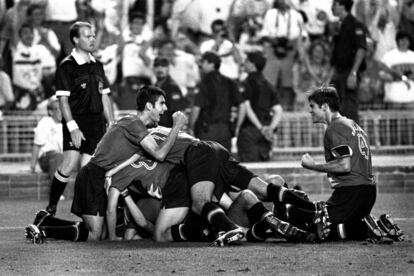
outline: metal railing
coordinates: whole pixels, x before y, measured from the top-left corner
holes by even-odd
[[[368,134],[370,140],[371,146],[375,148],[392,147],[414,147],[414,112],[410,111],[386,110],[376,110],[372,111],[360,111],[360,125]],[[322,149],[323,143],[324,125],[316,124],[312,123],[309,113],[284,112],[284,117],[274,137],[274,148],[288,151],[303,148],[314,148]],[[0,155],[22,155],[30,153],[32,148],[34,134],[33,130],[43,114],[21,114],[6,114],[0,120]],[[130,113],[134,113],[134,111],[120,111],[116,113],[118,118]]]

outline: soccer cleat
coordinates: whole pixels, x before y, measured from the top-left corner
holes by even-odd
[[[273,215],[269,215],[264,218],[264,219],[267,224],[271,230],[274,234],[283,236],[284,237],[290,237],[296,235],[297,229],[297,228],[289,223],[284,221],[277,218]]]
[[[46,211],[49,213],[53,216],[56,214],[57,206],[55,205],[49,205],[46,207]]]
[[[242,229],[241,228],[237,228],[227,232],[221,231],[223,232],[219,232],[218,237],[213,243],[214,246],[218,246],[221,247],[223,246],[232,244],[239,241],[244,238],[244,233]]]
[[[378,226],[384,231],[387,236],[395,241],[403,241],[404,239],[404,234],[398,226],[398,225],[394,223],[394,222],[389,214],[382,214],[379,218],[377,222]]]
[[[45,242],[46,236],[43,230],[39,229],[40,228],[33,224],[29,224],[25,229],[26,234],[26,238],[30,239],[34,244],[41,244]]]
[[[315,217],[313,221],[314,229],[314,231],[319,241],[323,241],[329,235],[330,229],[330,225],[331,225],[328,214],[326,202],[322,201],[318,201],[314,203],[315,205]]]
[[[45,210],[42,209],[36,213],[35,220],[34,218],[33,224],[37,226],[41,226],[44,221],[47,217],[51,216],[51,214]]]

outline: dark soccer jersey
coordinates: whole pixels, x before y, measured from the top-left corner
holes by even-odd
[[[73,115],[90,114],[97,114],[102,113],[103,109],[101,94],[109,93],[109,84],[105,76],[103,66],[99,61],[92,62],[79,65],[71,54],[62,61],[57,70],[56,77],[56,96],[68,96],[70,109]]]
[[[167,155],[165,161],[175,164],[179,164],[184,162],[185,152],[192,142],[199,140],[183,132],[180,132],[178,135],[176,140],[173,146]],[[150,132],[158,144],[160,144],[165,140],[169,133],[171,129],[162,127],[156,127],[158,128],[151,129]]]
[[[170,171],[175,165],[167,162],[159,163],[158,162],[146,159],[142,159],[133,163],[112,176],[112,187],[122,191],[128,188],[140,194],[162,199],[162,191],[167,181]]]
[[[328,174],[328,177],[333,187],[335,188],[347,186],[368,185],[375,185],[375,180],[372,171],[371,153],[368,138],[365,132],[353,121],[342,116],[341,118],[335,119],[328,127],[325,134],[324,141],[325,158],[327,162],[335,159],[332,153],[332,149],[339,146],[346,145],[350,147],[352,151],[351,160],[351,169],[350,173]]]
[[[148,135],[149,133],[146,127],[138,117],[134,116],[129,116],[123,118],[113,125],[103,137],[99,143],[91,160],[95,164],[107,170],[111,169],[129,158],[136,153],[143,155],[143,151],[140,143],[144,137]]]

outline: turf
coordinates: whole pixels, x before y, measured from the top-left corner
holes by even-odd
[[[389,245],[373,244],[365,242],[341,242],[317,244],[295,244],[283,242],[262,243],[258,244],[248,243],[231,247],[217,248],[201,243],[176,243],[158,244],[152,241],[112,242],[108,241],[79,243],[50,240],[41,245],[34,245],[24,238],[24,226],[31,222],[36,211],[44,207],[46,203],[42,201],[0,201],[0,275],[109,275],[129,275],[133,274],[156,275],[174,274],[181,275],[216,275],[299,274],[316,274],[331,275],[335,274],[368,275],[377,274],[382,275],[399,274],[414,275],[414,246],[411,240],[414,232],[414,194],[383,194],[379,196],[373,212],[376,216],[385,212],[392,214],[406,234],[406,241]],[[61,201],[58,210],[58,216],[69,219],[77,219],[69,211],[71,202]],[[312,199],[324,199],[326,195],[312,197]]]

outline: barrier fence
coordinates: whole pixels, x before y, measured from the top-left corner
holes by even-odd
[[[373,111],[360,111],[360,125],[368,134],[371,146],[376,149],[398,147],[405,147],[409,148],[414,146],[414,112],[408,111],[373,110]],[[309,113],[305,113],[285,112],[282,122],[274,136],[274,149],[286,150],[286,151],[304,148],[322,149],[323,145],[323,135],[325,126],[320,124],[313,124]],[[30,154],[32,147],[34,134],[33,130],[43,114],[20,114],[4,115],[0,120],[0,156],[10,155],[19,156]],[[119,111],[116,116],[119,118],[129,113],[134,113],[134,111]]]

